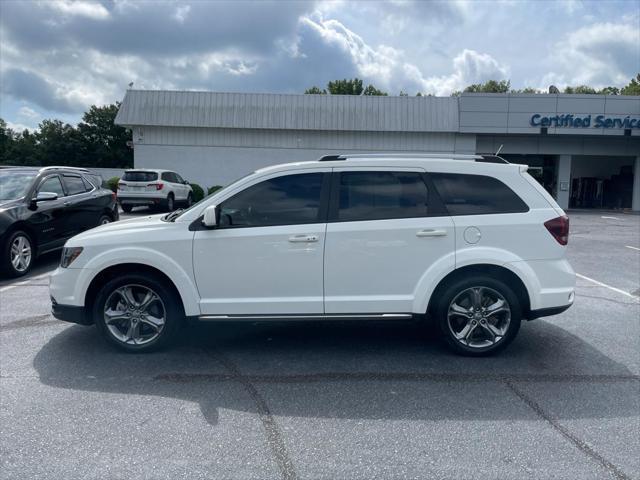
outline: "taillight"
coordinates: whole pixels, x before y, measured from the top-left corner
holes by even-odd
[[[563,245],[567,245],[568,241],[569,233],[569,217],[565,215],[558,217],[554,218],[545,222],[544,225],[551,234],[556,240],[559,244]]]
[[[163,188],[164,184],[160,183],[152,183],[154,184],[149,184],[146,186],[155,186],[156,188],[156,190],[161,190]]]

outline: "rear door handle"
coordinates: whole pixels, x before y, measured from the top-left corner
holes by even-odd
[[[418,237],[431,237],[446,236],[447,234],[446,230],[426,229],[425,230],[421,230],[416,233],[417,238]]]
[[[70,201],[66,201],[62,204],[65,206],[67,206],[71,205],[71,202]]]
[[[317,242],[318,240],[318,236],[316,235],[295,235],[290,237],[289,238],[289,242],[296,243],[304,243]]]

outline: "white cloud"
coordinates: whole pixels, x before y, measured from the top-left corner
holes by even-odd
[[[15,123],[10,121],[6,121],[7,127],[17,133],[21,133],[25,130],[29,130],[32,131],[36,129],[36,126],[31,125],[27,125],[23,123]]]
[[[509,79],[510,73],[510,68],[500,63],[490,55],[485,53],[480,53],[473,50],[465,49],[453,59],[453,72],[449,75],[420,78],[420,80],[426,93],[438,95],[448,95],[457,90],[461,90],[471,84],[485,82],[492,79],[496,80]],[[414,69],[410,68],[405,64],[405,73],[418,77],[418,72]]]
[[[624,23],[598,23],[583,27],[569,34],[566,39],[556,44],[551,57],[553,70],[543,75],[541,82],[543,88],[553,83],[561,88],[567,85],[589,85],[595,88],[600,88],[610,85],[623,85],[629,82],[630,77],[629,72],[637,71],[640,65],[640,28],[630,20]]]
[[[191,9],[191,5],[181,5],[177,7],[175,12],[174,17],[180,24],[184,23]]]
[[[102,4],[95,2],[76,0],[59,0],[53,1],[50,0],[40,3],[67,16],[74,16],[85,17],[96,20],[104,20],[110,18],[110,13]]]
[[[31,119],[35,119],[42,118],[40,114],[34,110],[26,106],[22,106],[18,111],[18,116],[22,118]]]
[[[374,48],[370,46],[358,35],[350,30],[337,20],[333,19],[315,21],[303,16],[301,23],[314,31],[328,45],[337,48],[348,55],[362,76],[373,79],[382,85],[388,85],[403,53],[391,47],[383,45]]]

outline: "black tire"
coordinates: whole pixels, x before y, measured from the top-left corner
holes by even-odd
[[[508,285],[497,279],[479,275],[457,280],[446,286],[438,296],[437,302],[433,311],[444,340],[449,348],[456,353],[467,356],[485,356],[494,354],[506,348],[513,340],[517,334],[521,325],[522,311],[521,303],[518,297]],[[508,311],[492,314],[488,314],[485,306],[499,299],[507,304]],[[454,300],[473,310],[460,315],[454,313],[449,321],[450,306]],[[485,302],[480,301],[481,308],[477,310],[473,308],[472,299],[473,295],[467,297],[467,292],[480,292],[481,299],[486,294]],[[466,340],[456,339],[456,334],[463,335],[463,329],[468,327],[471,335]],[[503,335],[496,335],[490,326],[500,330]],[[490,344],[483,345],[488,342],[495,342]]]
[[[165,208],[167,212],[172,212],[175,208],[175,202],[174,197],[172,193],[170,193],[167,197],[167,199],[165,203]]]
[[[31,269],[36,256],[35,246],[32,238],[29,234],[22,230],[17,230],[10,233],[7,237],[5,243],[1,246],[1,250],[0,269],[4,275],[14,278],[26,275]],[[27,240],[31,253],[28,261],[28,265],[24,269],[16,268],[12,262],[12,244],[21,237]]]
[[[189,193],[187,198],[186,203],[187,208],[191,207],[193,203],[193,197],[191,193]]]
[[[111,216],[106,214],[103,214],[99,219],[98,226],[107,224],[112,222],[113,220]]]
[[[119,276],[105,283],[97,294],[93,307],[92,315],[97,328],[101,334],[108,342],[125,351],[135,353],[144,353],[154,351],[167,346],[176,339],[181,324],[185,318],[180,299],[172,288],[164,281],[150,274],[142,273],[131,273]],[[114,322],[111,329],[107,324],[105,317],[105,305],[109,300],[111,312],[127,312],[124,299],[116,291],[122,288],[134,288],[133,298],[141,303],[146,288],[159,297],[159,301],[150,302],[150,308],[153,315],[158,316],[164,310],[164,320],[161,330],[157,332],[149,327],[149,322],[140,320],[137,333],[141,334],[139,344],[132,341],[123,341],[122,337],[127,337],[135,312],[125,319],[123,314],[117,316],[123,320]],[[143,337],[145,333],[156,337],[145,340]],[[114,310],[115,304],[121,310]]]
[[[121,207],[124,212],[129,213],[131,212],[133,207],[132,205],[122,204],[121,203]]]

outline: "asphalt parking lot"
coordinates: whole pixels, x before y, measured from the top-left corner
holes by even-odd
[[[575,305],[562,315],[525,323],[516,341],[500,356],[478,359],[453,356],[429,333],[412,324],[376,323],[217,324],[187,328],[175,349],[148,355],[131,355],[117,352],[102,342],[93,328],[65,324],[50,317],[47,272],[55,267],[56,255],[41,260],[28,280],[0,282],[0,478],[132,478],[334,479],[338,478],[563,479],[640,478],[640,215],[596,213],[571,213],[570,261],[579,275]]]

